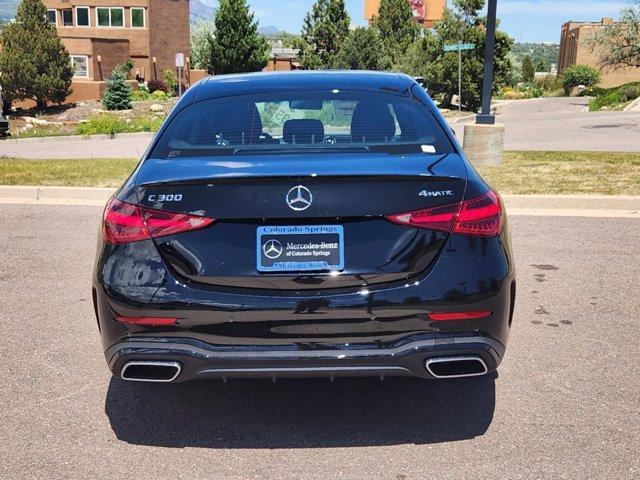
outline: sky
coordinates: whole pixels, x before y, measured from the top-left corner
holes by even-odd
[[[533,42],[550,42],[559,43],[561,25],[567,20],[584,21],[597,21],[604,17],[617,18],[621,8],[628,5],[633,0],[498,0],[498,16],[501,21],[501,28],[511,35],[516,41]],[[315,0],[248,0],[262,26],[272,25],[289,32],[296,33],[300,31],[305,13],[311,8]],[[365,25],[363,0],[345,0],[353,25]],[[216,6],[217,0],[203,0],[207,5]]]

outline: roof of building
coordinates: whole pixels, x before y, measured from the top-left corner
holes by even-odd
[[[400,93],[407,92],[415,82],[412,78],[404,74],[384,72],[327,70],[328,71],[304,71],[266,72],[213,76],[208,77],[199,82],[194,101],[233,95],[296,89],[336,90],[358,90],[385,91],[391,93]]]

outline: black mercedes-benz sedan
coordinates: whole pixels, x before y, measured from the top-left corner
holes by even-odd
[[[445,378],[483,375],[496,370],[504,355],[515,301],[515,275],[506,218],[501,199],[474,170],[433,102],[416,81],[402,74],[334,71],[235,75],[206,78],[188,90],[169,115],[136,168],[105,208],[93,279],[93,298],[106,360],[113,374],[128,381],[175,382],[204,378],[377,376],[407,375],[425,378]]]

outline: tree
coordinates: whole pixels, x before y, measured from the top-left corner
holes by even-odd
[[[636,67],[640,68],[640,0],[635,0],[633,5],[621,9],[619,22],[599,29],[587,41],[597,52],[599,56],[599,63],[601,67],[611,67],[615,69],[627,67]]]
[[[336,67],[343,69],[360,70],[384,70],[389,69],[391,65],[389,59],[385,54],[384,46],[378,30],[374,28],[365,28],[359,27],[349,33],[342,46],[336,58]]]
[[[484,73],[484,58],[486,34],[486,17],[481,15],[484,0],[452,0],[453,8],[447,8],[442,19],[435,24],[433,31],[425,31],[424,35],[410,46],[394,65],[394,69],[399,69],[411,75],[423,77],[430,94],[441,102],[443,106],[450,106],[454,95],[458,94],[458,52],[443,52],[446,44],[470,43],[475,45],[475,50],[462,52],[462,102],[469,110],[476,111],[481,104],[481,96]],[[513,41],[506,33],[497,30],[494,60],[494,92],[507,83],[511,75],[511,63],[509,55]]]
[[[526,55],[523,60],[522,65],[522,80],[527,83],[533,82],[535,78],[535,70],[532,59],[530,55]]]
[[[549,72],[550,70],[550,66],[545,59],[539,57],[535,63],[535,71],[538,72]]]
[[[73,74],[69,56],[58,35],[56,29],[46,18],[46,9],[41,0],[23,0],[18,9],[15,21],[6,26],[2,31],[0,53],[0,70],[2,74],[3,93],[8,101],[28,99],[34,100],[38,109],[44,109],[48,102],[62,103],[71,92],[70,86]]]
[[[420,27],[414,19],[412,9],[407,0],[382,0],[379,8],[378,15],[373,18],[372,25],[379,30],[382,39],[387,53],[394,62],[405,52],[409,45],[415,41],[420,35]]]
[[[261,71],[267,64],[270,49],[266,40],[258,34],[258,22],[254,20],[254,15],[250,11],[246,0],[220,0],[215,16],[215,35],[210,42],[210,67],[215,74],[222,74]]]
[[[574,65],[564,70],[562,74],[562,83],[567,95],[570,95],[572,89],[579,86],[583,86],[588,87],[596,85],[600,82],[600,74],[598,70],[588,65]]]
[[[311,11],[306,14],[301,34],[301,39],[298,43],[300,61],[302,68],[307,69],[333,68],[336,57],[343,42],[349,33],[350,18],[346,11],[344,0],[317,0],[314,4]]]
[[[211,46],[215,33],[215,24],[213,20],[198,19],[195,24],[191,24],[190,45],[190,60],[193,68],[206,70],[208,73],[212,73],[211,64]]]
[[[113,70],[107,82],[105,90],[102,99],[102,103],[105,109],[110,110],[125,110],[131,108],[131,86],[127,83],[125,75],[120,70]]]

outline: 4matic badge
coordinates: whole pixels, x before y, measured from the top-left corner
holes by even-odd
[[[419,191],[419,196],[424,197],[437,197],[454,196],[454,194],[453,190],[448,190],[432,191],[424,190],[420,192]]]

